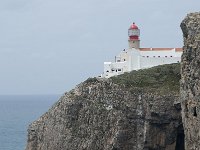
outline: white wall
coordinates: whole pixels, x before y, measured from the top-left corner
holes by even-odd
[[[140,55],[143,56],[147,56],[151,57],[155,56],[156,57],[161,56],[159,57],[171,56],[175,56],[175,51],[171,50],[172,51],[167,50],[169,51],[165,51],[161,50],[163,51],[140,51]]]
[[[155,66],[166,64],[176,63],[181,61],[181,58],[179,57],[166,57],[168,58],[164,57],[159,57],[161,58],[157,57],[158,58],[151,57],[147,57],[149,58],[145,57],[141,57],[140,60],[140,67],[141,69],[145,68],[149,68]]]
[[[103,72],[102,77],[104,77],[109,78],[109,77],[117,75],[122,74],[125,72],[127,72],[128,65],[126,64],[128,64],[127,61],[123,61],[125,62],[104,62],[104,74]]]
[[[124,73],[125,72],[129,72],[133,70],[136,70],[145,68],[149,68],[155,66],[166,64],[176,63],[181,61],[181,58],[182,52],[175,52],[175,49],[170,50],[152,51],[140,51],[136,49],[127,49],[129,50],[122,51],[116,56],[119,61],[120,62],[104,62],[104,73],[100,76],[104,77],[109,78],[109,77],[119,75]]]

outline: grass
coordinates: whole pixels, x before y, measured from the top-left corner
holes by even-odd
[[[179,82],[181,77],[180,72],[180,63],[175,63],[177,64],[172,64],[162,65],[154,67],[147,69],[142,69],[137,71],[133,71],[129,73],[125,73],[122,75],[111,77],[112,81],[117,84],[122,84],[129,88],[136,88],[144,90],[153,90],[157,89],[160,92],[171,92],[169,91],[179,92],[180,86]]]

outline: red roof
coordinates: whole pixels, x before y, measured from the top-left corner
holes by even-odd
[[[134,22],[130,27],[129,29],[138,29],[138,27]]]
[[[174,49],[174,48],[141,48],[138,50],[143,51],[169,51]],[[175,47],[175,51],[180,51],[180,52],[184,50],[181,48],[176,48]]]
[[[183,48],[175,48],[175,51],[183,51]]]

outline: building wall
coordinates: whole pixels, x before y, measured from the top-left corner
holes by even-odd
[[[108,78],[112,76],[123,74],[123,73],[128,71],[128,62],[126,61],[122,61],[124,62],[113,62],[115,63],[111,62],[104,62],[104,74],[103,72],[102,77],[104,77]]]
[[[179,57],[156,57],[158,58],[150,57],[140,57],[140,69],[149,68],[155,66],[166,64],[168,64],[180,62],[181,58]]]
[[[119,53],[120,54],[115,57],[115,62],[104,62],[104,73],[100,76],[103,77],[110,78],[108,77],[119,75],[124,73],[125,72],[129,72],[133,70],[137,70],[165,64],[168,64],[180,62],[182,52],[176,52],[175,49],[170,50],[166,50],[148,51],[141,51],[138,49],[137,49],[131,48],[133,49],[124,50]]]
[[[146,56],[153,57],[160,57],[158,56],[163,57],[167,57],[165,56],[169,57],[173,56],[171,57],[181,57],[182,52],[176,52],[175,49],[171,49],[173,50],[169,50],[155,51],[140,51],[140,55],[143,56],[148,57]]]

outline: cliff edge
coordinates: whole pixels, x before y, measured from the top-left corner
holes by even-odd
[[[183,32],[184,38],[184,43],[181,68],[181,98],[182,114],[183,122],[185,133],[185,146],[186,150],[199,150],[200,148],[200,12],[198,13],[194,13],[188,14],[186,18],[182,21],[181,26]]]
[[[124,74],[120,76],[105,80],[93,78],[91,78],[80,84],[72,90],[64,94],[60,99],[50,110],[29,126],[28,131],[28,138],[26,150],[141,150],[145,149],[158,150],[182,150],[184,146],[184,137],[181,116],[181,110],[179,100],[179,90],[180,68],[180,64],[173,64],[169,65],[165,65]]]

